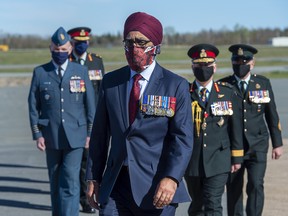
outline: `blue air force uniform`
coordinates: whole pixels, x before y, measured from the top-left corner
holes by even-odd
[[[43,137],[45,141],[46,150],[46,158],[50,183],[52,210],[52,215],[71,216],[79,216],[79,190],[80,186],[79,179],[80,166],[83,150],[87,139],[90,135],[95,112],[95,105],[93,88],[88,76],[87,68],[75,63],[69,61],[67,52],[59,52],[59,50],[69,47],[69,43],[70,37],[61,26],[51,37],[51,49],[53,61],[39,66],[34,69],[31,84],[28,101],[29,105],[29,115],[33,138],[35,140]],[[64,56],[64,60],[59,61],[61,65],[55,63]],[[58,50],[54,47],[61,47]]]

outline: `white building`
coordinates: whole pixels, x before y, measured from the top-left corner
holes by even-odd
[[[269,41],[269,43],[273,46],[279,46],[277,47],[282,46],[288,46],[288,37],[274,37],[273,39],[272,37]]]

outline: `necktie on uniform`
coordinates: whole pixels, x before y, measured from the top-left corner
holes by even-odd
[[[62,79],[62,73],[61,72],[62,68],[60,67],[58,67],[58,75],[60,79],[61,81]]]
[[[206,104],[207,100],[207,96],[208,90],[207,88],[202,88],[200,92],[200,96],[203,103]]]
[[[134,80],[131,92],[130,91],[129,108],[129,121],[130,125],[134,122],[136,115],[138,107],[140,94],[140,85],[138,81],[143,77],[139,74],[135,74],[137,75],[134,75],[133,80]]]
[[[243,96],[245,95],[245,90],[246,92],[245,86],[246,82],[244,81],[240,81],[240,90]]]

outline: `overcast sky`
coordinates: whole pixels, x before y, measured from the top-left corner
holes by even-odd
[[[231,30],[237,25],[243,26],[249,29],[258,28],[278,28],[283,29],[288,27],[288,0],[276,0],[272,1],[254,0],[244,0],[240,1],[226,0],[220,0],[216,1],[208,0],[180,0],[176,1],[168,0],[145,0],[141,1],[129,0],[25,0],[2,0],[0,10],[0,35],[4,33],[15,34],[30,34],[44,36],[49,36],[53,34],[58,27],[62,26],[67,30],[74,27],[81,26],[87,26],[92,28],[92,34],[99,35],[106,33],[110,33],[115,34],[119,32],[122,33],[125,20],[131,13],[139,11],[148,13],[156,17],[161,21],[164,28],[169,27],[173,27],[175,31],[180,33],[191,32],[198,32],[202,30],[220,30],[224,28]]]

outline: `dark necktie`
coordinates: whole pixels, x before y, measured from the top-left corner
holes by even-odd
[[[200,92],[201,99],[204,104],[206,104],[207,100],[207,95],[206,94],[208,93],[208,89],[204,88],[202,88]]]
[[[137,82],[143,77],[139,74],[135,74],[137,75],[134,75],[133,80],[134,80],[132,89],[130,93],[129,106],[129,121],[130,125],[134,122],[136,115],[138,107],[140,94],[140,84]]]
[[[58,75],[60,80],[62,80],[62,73],[61,72],[62,68],[60,66],[58,69]]]
[[[245,81],[241,81],[240,84],[240,90],[243,96],[245,95],[245,90],[246,92],[245,87],[246,82]]]

